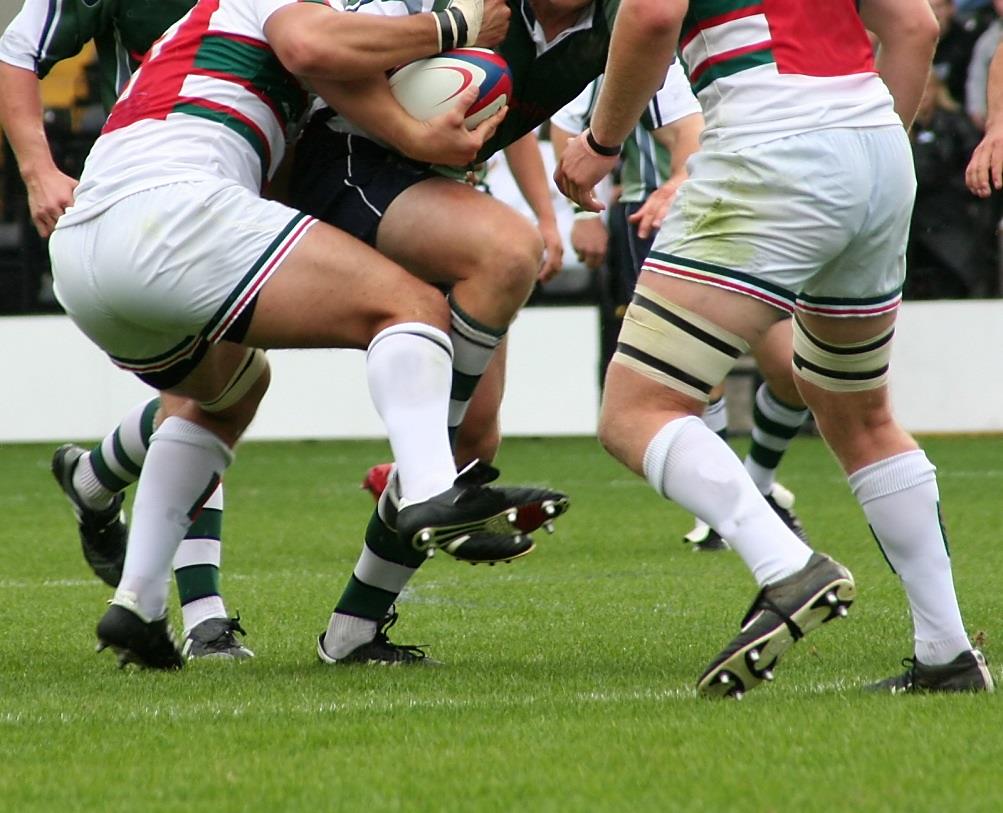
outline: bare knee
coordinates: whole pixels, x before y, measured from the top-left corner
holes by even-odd
[[[774,395],[785,404],[792,406],[802,406],[803,401],[796,384],[792,364],[793,352],[791,320],[785,319],[772,325],[755,349],[754,354],[758,370]]]
[[[817,426],[845,471],[849,473],[879,460],[916,448],[915,441],[896,421],[885,389],[851,393],[828,393],[798,380],[805,399],[815,416]]]
[[[628,408],[611,406],[609,401],[604,399],[600,413],[597,432],[598,440],[608,454],[629,466],[630,452],[634,439],[632,414]]]
[[[482,317],[496,321],[500,320],[509,321],[528,298],[534,288],[543,257],[544,245],[538,230],[525,218],[513,216],[503,225],[484,235],[479,245],[476,261],[464,273],[466,285],[459,284],[457,290],[468,304],[467,310],[480,310]]]
[[[538,230],[527,220],[514,227],[500,231],[484,256],[496,286],[505,296],[522,304],[528,298],[534,287],[543,258],[544,246],[542,238]]]
[[[259,405],[270,385],[270,368],[262,350],[252,350],[245,358],[246,364],[237,367],[229,379],[215,378],[220,387],[205,390],[205,385],[193,387],[191,381],[183,382],[176,393],[163,392],[161,396],[160,419],[173,415],[192,421],[212,431],[231,447],[235,446],[255,416]]]
[[[446,299],[438,289],[412,278],[407,286],[373,303],[369,329],[369,341],[383,330],[394,325],[409,322],[416,322],[430,325],[448,333],[450,321],[449,307]]]

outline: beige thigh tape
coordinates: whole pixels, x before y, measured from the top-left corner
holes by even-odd
[[[876,337],[857,343],[840,345],[823,342],[808,331],[799,318],[795,315],[793,332],[794,366],[796,374],[805,380],[823,389],[835,392],[856,392],[879,388],[887,383],[894,325]]]
[[[624,365],[666,386],[705,403],[712,387],[721,382],[741,355],[748,350],[748,345],[739,337],[719,327],[708,320],[666,300],[645,286],[638,286],[633,299],[626,312],[613,361]]]

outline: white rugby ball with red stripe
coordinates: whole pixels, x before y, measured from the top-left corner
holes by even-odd
[[[468,47],[449,50],[437,56],[414,61],[394,70],[389,79],[392,93],[404,109],[414,118],[424,121],[446,112],[455,106],[457,96],[472,85],[479,88],[479,96],[468,109],[465,124],[469,130],[510,102],[512,91],[512,74],[504,58],[488,49]]]

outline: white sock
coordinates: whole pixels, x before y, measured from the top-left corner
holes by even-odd
[[[135,600],[143,617],[151,620],[165,616],[171,563],[180,542],[191,524],[191,518],[215,489],[221,474],[232,460],[232,452],[214,433],[194,423],[178,417],[169,417],[154,434],[136,494],[122,579],[116,594],[122,593],[124,601]]]
[[[221,596],[213,595],[191,601],[182,606],[184,636],[187,637],[196,626],[209,619],[226,619],[228,615]]]
[[[760,586],[776,581],[803,568],[812,554],[811,550],[790,531],[766,502],[729,446],[698,418],[689,416],[668,422],[653,438],[644,454],[643,469],[650,484],[660,493],[702,519],[718,532],[744,560]]]
[[[767,468],[759,464],[750,457],[746,457],[743,464],[754,483],[761,494],[765,495],[769,494],[776,479],[776,468]]]
[[[397,596],[401,593],[418,568],[409,566],[384,559],[376,553],[366,544],[363,548],[353,572],[354,577],[363,584]]]
[[[422,501],[451,487],[457,475],[446,428],[452,373],[452,355],[449,337],[442,331],[424,323],[404,323],[392,326],[380,332],[372,341],[367,352],[367,373],[372,400],[386,425],[400,480],[402,496],[406,502]]]
[[[709,429],[723,438],[727,437],[727,426],[728,422],[727,401],[726,397],[723,396],[715,401],[709,403],[702,414],[702,419]]]
[[[115,495],[137,480],[147,452],[156,412],[160,405],[160,398],[154,398],[136,406],[125,415],[117,427],[92,449],[81,457],[73,473],[73,484],[77,493],[88,507],[98,510],[108,507]]]
[[[221,563],[221,544],[222,514],[224,506],[224,488],[221,480],[219,484],[204,504],[198,518],[193,522],[177,550],[172,563],[181,603],[185,637],[197,625],[211,618],[228,618],[226,609],[219,592],[219,570]]]
[[[935,468],[921,449],[896,455],[867,466],[850,475],[849,483],[890,566],[899,575],[911,606],[915,639],[915,656],[925,665],[947,664],[962,652],[971,648],[964,626],[954,587],[950,558],[941,522]]]
[[[102,510],[109,507],[118,492],[106,488],[97,477],[91,464],[92,452],[88,452],[81,456],[72,474],[72,482],[74,490],[88,508],[95,510]]]
[[[335,612],[331,616],[328,627],[324,636],[323,647],[325,651],[331,658],[338,659],[344,657],[360,646],[373,640],[378,629],[378,622],[372,620]]]
[[[769,494],[775,481],[776,471],[786,450],[811,413],[805,408],[795,408],[783,403],[772,392],[764,382],[758,389],[754,399],[753,420],[750,449],[743,464],[762,494]]]

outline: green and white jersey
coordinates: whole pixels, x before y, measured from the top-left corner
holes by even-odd
[[[667,180],[671,170],[671,154],[651,136],[651,130],[666,126],[685,117],[700,112],[700,106],[690,89],[686,76],[679,62],[675,61],[670,67],[663,85],[648,105],[641,120],[624,143],[620,171],[621,188],[620,201],[627,203],[640,203]],[[601,77],[592,83],[575,99],[551,117],[553,123],[566,132],[577,134],[587,128],[601,85]]]
[[[183,181],[212,181],[238,184],[258,193],[280,164],[285,151],[287,132],[301,120],[309,95],[280,62],[264,36],[264,24],[275,11],[300,0],[202,0],[158,40],[117,101],[86,162],[74,203],[60,221],[61,225],[94,216],[128,195],[158,186]]]
[[[43,79],[55,64],[78,54],[87,42],[95,40],[100,79],[99,95],[105,109],[109,110],[153,42],[192,8],[195,0],[26,0],[20,11],[0,38],[0,61],[31,71]]]
[[[597,0],[584,9],[576,22],[548,42],[528,0],[507,0],[513,14],[505,39],[495,50],[507,60],[513,75],[513,90],[508,113],[496,132],[479,153],[477,160],[482,161],[532,131],[580,93],[583,88],[604,71],[614,17],[620,0]],[[346,10],[392,16],[435,10],[439,0],[356,0],[346,4]],[[328,124],[338,132],[362,132],[341,117],[334,117]]]

